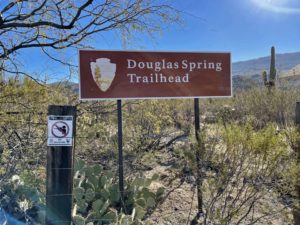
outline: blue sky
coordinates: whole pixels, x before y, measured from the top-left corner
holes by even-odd
[[[146,50],[197,51],[228,51],[232,52],[233,62],[250,59],[268,55],[270,51],[270,47],[274,45],[278,53],[293,52],[300,51],[300,0],[192,0],[178,1],[173,1],[173,6],[183,12],[182,13],[183,24],[166,27],[162,35],[157,37],[153,42],[146,40],[142,37],[139,44]],[[112,49],[116,48],[121,48],[121,45],[117,44],[118,40],[114,38],[105,40],[104,36],[104,48]],[[136,49],[138,45],[131,48]]]
[[[233,62],[255,58],[268,55],[270,51],[270,47],[274,45],[278,53],[293,52],[300,51],[300,0],[199,0],[187,0],[181,2],[178,7],[184,12],[183,15],[185,21],[182,28],[170,28],[170,32],[166,32],[156,49],[170,49],[175,48],[179,50],[210,51],[230,51],[232,54]]]
[[[233,62],[246,60],[265,56],[269,55],[270,47],[274,45],[277,53],[295,52],[300,50],[300,0],[192,0],[176,1],[166,0],[174,7],[182,12],[181,16],[183,21],[180,25],[161,24],[164,29],[163,34],[157,34],[154,40],[149,40],[146,36],[140,35],[135,44],[127,46],[127,49],[132,50],[167,51],[194,51],[231,52]],[[52,71],[48,71],[49,65],[53,66],[56,63],[50,62],[48,58],[44,58],[39,55],[39,50],[24,53],[25,58],[27,58],[30,64],[29,56],[36,55],[40,66],[34,67],[31,70],[37,73],[47,73],[49,78],[62,77],[65,72],[61,66],[57,65]],[[114,50],[119,50],[123,48],[119,36],[115,33],[104,33],[90,44],[97,49]],[[78,58],[76,50],[66,52],[65,59],[71,59],[76,63]]]

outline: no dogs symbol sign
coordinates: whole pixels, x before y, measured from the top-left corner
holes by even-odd
[[[50,146],[72,146],[72,141],[73,121],[73,116],[48,116],[48,138],[47,145]]]

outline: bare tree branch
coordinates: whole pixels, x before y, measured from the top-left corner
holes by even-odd
[[[7,71],[11,71],[13,67],[9,64],[19,57],[18,53],[23,50],[33,48],[42,48],[42,51],[52,59],[54,58],[47,49],[61,50],[73,47],[81,47],[83,42],[94,35],[113,30],[120,32],[129,38],[134,32],[151,33],[159,30],[164,22],[176,22],[178,19],[176,10],[159,2],[148,0],[131,0],[127,1],[115,0],[36,0],[29,1],[23,0],[13,1],[7,4],[0,3],[0,61],[4,61],[4,66]],[[63,60],[57,59],[56,61],[64,62]]]

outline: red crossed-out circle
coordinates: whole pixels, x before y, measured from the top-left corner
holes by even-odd
[[[67,136],[69,132],[70,129],[69,128],[68,124],[62,121],[58,121],[54,123],[51,128],[51,132],[54,137],[59,138],[63,138]]]

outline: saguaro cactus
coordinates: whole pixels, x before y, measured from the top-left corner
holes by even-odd
[[[276,75],[275,60],[275,48],[273,45],[271,48],[271,54],[270,69],[269,76],[266,71],[263,71],[262,76],[263,81],[265,86],[267,87],[271,87],[275,86]]]

